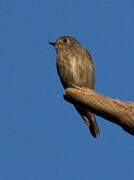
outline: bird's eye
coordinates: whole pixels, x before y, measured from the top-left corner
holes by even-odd
[[[64,40],[63,38],[63,42],[66,43],[69,41],[65,38]]]

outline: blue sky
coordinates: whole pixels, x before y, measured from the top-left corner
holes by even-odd
[[[96,67],[96,87],[97,91],[105,95],[123,100],[133,101],[134,97],[133,73],[134,63],[134,25],[133,21],[134,17],[134,0],[70,0],[66,1],[58,0],[54,1],[50,0],[1,0],[0,3],[0,101],[0,180],[54,180],[75,180],[85,180],[89,179],[96,180],[100,179],[105,180],[110,180],[117,179],[126,180],[133,179],[133,163],[134,141],[133,136],[126,133],[119,127],[101,118],[97,117],[97,121],[100,127],[100,136],[97,140],[92,138],[87,128],[71,104],[68,103],[63,100],[63,89],[60,83],[56,72],[55,61],[55,52],[47,42],[53,40],[62,35],[68,34],[76,37],[84,46],[88,48],[94,59]]]

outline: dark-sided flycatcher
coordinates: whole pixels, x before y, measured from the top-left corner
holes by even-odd
[[[77,86],[83,88],[89,88],[95,90],[95,74],[94,63],[91,56],[88,52],[87,49],[83,48],[81,44],[73,37],[69,36],[62,36],[55,41],[49,43],[56,49],[57,57],[57,71],[60,78],[62,84],[64,88],[73,87]],[[99,129],[95,119],[95,115],[85,110],[78,106],[75,106],[76,109],[80,114],[88,126],[93,137],[97,137],[99,133]]]

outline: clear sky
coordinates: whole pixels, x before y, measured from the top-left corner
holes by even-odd
[[[133,166],[134,158],[134,137],[126,133],[119,127],[101,118],[97,117],[97,121],[100,127],[100,137],[93,139],[78,113],[74,110],[73,106],[63,100],[63,89],[60,83],[56,72],[55,61],[55,51],[47,42],[66,34],[76,37],[90,52],[94,59],[96,67],[96,91],[105,95],[123,100],[134,101],[134,86],[133,82],[134,72],[134,0],[66,0],[0,0],[0,180],[85,180],[89,179],[94,180],[111,180],[115,179],[128,180],[134,178],[134,170]]]

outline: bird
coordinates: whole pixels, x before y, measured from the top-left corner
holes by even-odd
[[[77,87],[75,86],[82,88],[89,88],[95,91],[95,66],[92,57],[86,48],[83,47],[77,39],[73,37],[68,35],[65,35],[60,37],[54,41],[48,43],[51,45],[55,48],[57,57],[56,58],[56,62],[57,72],[64,89],[71,87]],[[94,138],[98,137],[99,133],[99,127],[96,121],[95,115],[87,110],[77,105],[74,105],[75,108],[81,116],[86,124],[89,128],[90,132]]]

